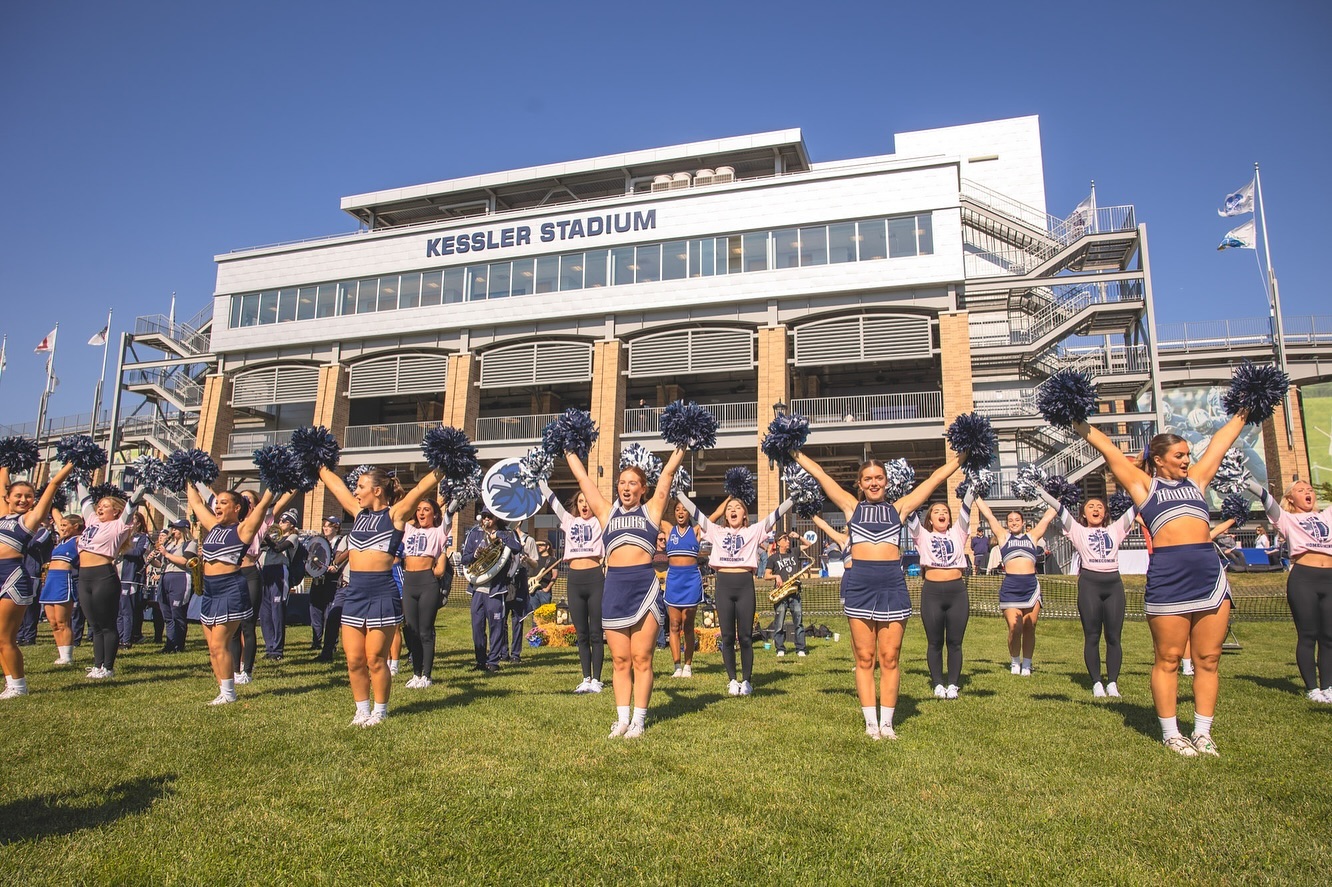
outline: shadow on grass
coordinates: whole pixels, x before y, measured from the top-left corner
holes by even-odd
[[[293,696],[328,689],[333,687],[346,686],[346,680],[339,681],[334,675],[330,675],[322,682],[290,687],[279,687],[266,691],[265,695],[276,696]]]
[[[1161,735],[1160,726],[1154,707],[1150,704],[1140,705],[1121,700],[1113,701],[1082,699],[1080,704],[1111,710],[1120,715],[1125,726],[1154,741],[1158,741]]]
[[[499,698],[514,695],[514,690],[494,685],[488,682],[456,681],[446,685],[447,695],[418,698],[404,704],[394,706],[395,717],[415,713],[423,713],[460,707],[483,698]]]
[[[1059,693],[1038,693],[1030,695],[1030,699],[1037,701],[1068,702],[1072,700],[1067,694]]]
[[[21,841],[64,835],[113,823],[121,818],[147,811],[157,799],[171,795],[175,773],[123,781],[106,789],[89,788],[58,793],[38,795],[0,805],[0,821],[6,824],[0,834],[0,846]]]
[[[1236,679],[1249,681],[1259,686],[1284,693],[1291,693],[1296,695],[1303,696],[1305,691],[1301,683],[1294,677],[1277,678],[1248,674],[1235,674]]]

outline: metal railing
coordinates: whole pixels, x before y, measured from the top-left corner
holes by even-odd
[[[127,386],[148,385],[155,386],[166,391],[184,407],[197,407],[203,404],[203,386],[188,376],[182,368],[155,368],[144,370],[127,370],[125,383]]]
[[[757,401],[748,402],[716,403],[702,404],[717,418],[719,430],[756,430],[758,426]],[[624,415],[624,434],[658,433],[661,408],[655,407],[626,409]]]
[[[201,333],[197,329],[180,322],[173,323],[168,316],[157,314],[136,317],[134,335],[160,334],[180,344],[193,354],[206,354],[211,346],[211,337]]]
[[[546,413],[514,416],[482,417],[477,419],[476,438],[477,442],[536,441],[540,440],[545,427],[560,415],[559,413]]]
[[[1158,350],[1174,352],[1201,350],[1224,350],[1230,348],[1272,344],[1271,318],[1267,317],[1246,318],[1161,324],[1158,330]],[[1297,315],[1288,317],[1283,315],[1286,346],[1332,344],[1332,315]]]
[[[45,421],[45,430],[42,438],[78,433],[88,433],[92,420],[92,416],[91,412],[59,417],[48,417]],[[36,438],[36,421],[29,422],[10,425],[0,425],[0,435],[9,436],[22,436]],[[97,433],[105,432],[109,426],[109,411],[99,411]]]
[[[187,426],[181,422],[166,421],[161,419],[154,419],[146,432],[149,438],[168,445],[167,449],[189,449],[194,447],[196,442],[196,434],[194,429]]]
[[[906,421],[944,418],[942,393],[938,391],[919,392],[794,399],[791,405],[791,412],[806,416],[812,425],[844,424],[861,422]]]
[[[1021,388],[996,391],[975,391],[973,397],[974,410],[982,415],[992,418],[1003,418],[1033,416],[1037,413],[1034,388]]]
[[[1047,374],[1064,369],[1088,372],[1093,379],[1102,376],[1142,373],[1150,371],[1150,360],[1146,345],[1113,345],[1108,348],[1100,346],[1059,349],[1045,352],[1030,362]]]
[[[972,324],[969,331],[971,346],[977,348],[1028,345],[1042,338],[1061,325],[1092,305],[1139,301],[1143,300],[1143,286],[1140,280],[1122,280],[1091,283],[1033,287],[1030,293],[1041,306],[1037,311],[1027,314],[1011,312],[1008,321],[991,321]]]
[[[392,448],[417,445],[421,443],[426,430],[441,425],[438,421],[348,426],[343,437],[343,449]]]
[[[292,429],[283,430],[234,432],[229,435],[227,455],[248,455],[254,450],[269,445],[284,444],[290,440]]]

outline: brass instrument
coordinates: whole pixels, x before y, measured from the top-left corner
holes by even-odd
[[[770,590],[769,595],[770,602],[775,605],[796,593],[800,587],[799,578],[815,567],[815,562],[811,562],[779,585]]]
[[[508,565],[512,552],[503,542],[498,534],[478,549],[474,561],[464,569],[469,584],[477,587],[488,586]]]
[[[193,588],[196,594],[203,594],[204,580],[203,566],[201,558],[197,556],[187,560],[187,564]]]

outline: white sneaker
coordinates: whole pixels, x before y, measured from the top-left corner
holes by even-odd
[[[1012,663],[1010,667],[1010,673],[1014,675],[1019,675],[1021,672],[1021,668],[1020,663]]]
[[[685,664],[682,668],[682,678],[692,678],[692,668],[691,664]]]
[[[73,665],[75,661],[71,658],[59,658],[53,662],[54,665],[59,666]]]
[[[417,689],[424,689],[433,686],[433,682],[430,677],[422,675],[417,680]]]
[[[1032,675],[1032,667],[1022,667],[1020,670],[1020,676],[1028,677]]]
[[[1315,688],[1307,691],[1306,698],[1311,701],[1322,703],[1326,702],[1326,697],[1324,693],[1321,689]]]
[[[591,688],[592,680],[590,677],[584,677],[580,683],[573,692],[580,695],[593,692]]]
[[[364,721],[361,725],[364,728],[369,728],[377,726],[383,723],[388,718],[386,713],[372,711],[371,713]]]
[[[359,727],[364,726],[367,721],[371,716],[371,712],[364,712],[358,711],[348,726]]]
[[[946,699],[957,699],[959,695],[959,689],[957,685],[948,685],[946,689]]]
[[[1322,690],[1324,698],[1323,701],[1325,703],[1332,703],[1332,686],[1325,688]]]
[[[786,656],[785,650],[779,650],[775,653],[778,658],[782,658]]]
[[[234,674],[234,680],[236,685],[246,685],[252,683],[252,674],[248,672],[240,672]]]
[[[1104,698],[1107,694],[1105,688],[1102,683],[1098,681],[1094,685],[1092,689],[1093,696],[1097,698]]]
[[[1191,736],[1191,741],[1198,754],[1203,755],[1209,755],[1219,757],[1219,752],[1210,735],[1205,733],[1202,734],[1196,733]]]
[[[806,651],[802,650],[798,651],[797,652],[797,656],[800,658],[805,658],[807,655]]]
[[[95,679],[106,679],[114,677],[114,670],[102,667],[88,673],[87,677]]]
[[[0,699],[10,699],[28,695],[28,690],[25,688],[21,689],[12,685],[7,687],[4,691],[0,692]]]
[[[735,680],[730,680],[727,686],[727,691],[730,696],[736,696],[740,695],[740,683]]]
[[[607,739],[623,737],[628,731],[631,725],[627,722],[622,722],[616,721],[612,726]]]
[[[590,684],[588,693],[601,693],[603,689],[604,685],[602,681],[595,679],[593,679]]]
[[[622,736],[626,739],[634,739],[642,737],[645,731],[645,725],[641,723],[632,722]]]
[[[414,676],[405,683],[405,688],[411,689],[415,689],[419,687],[419,676]]]
[[[396,661],[388,661],[388,670],[391,676],[396,676],[399,671],[399,662],[395,660]]]
[[[211,706],[218,706],[228,704],[236,701],[236,697],[227,695],[224,693],[220,692],[218,696],[207,704]]]
[[[878,725],[867,725],[865,729],[866,735],[871,739],[877,741],[882,738]]]
[[[90,674],[95,671],[99,671],[101,667],[95,666],[89,666],[85,668],[86,674]]]
[[[739,687],[739,695],[744,696],[752,695],[753,689],[750,681],[747,680],[742,682]]]
[[[107,670],[102,667],[89,667],[85,676],[89,679],[100,679],[106,677],[105,671]]]
[[[1118,682],[1111,681],[1106,687],[1106,695],[1113,698],[1120,698],[1121,696],[1117,683]]]
[[[683,667],[677,666],[674,670],[671,676],[674,678],[679,678],[683,677]]]
[[[1199,754],[1192,742],[1181,734],[1162,741],[1166,748],[1184,757],[1195,757]]]
[[[937,698],[947,698],[947,690],[943,684],[937,684],[933,689],[933,695]]]
[[[1181,673],[1187,676],[1192,676],[1195,672],[1193,663],[1191,659],[1182,659]]]
[[[895,740],[898,738],[892,726],[880,725],[879,729],[880,739]]]

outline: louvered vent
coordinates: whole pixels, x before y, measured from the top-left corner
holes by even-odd
[[[406,354],[374,358],[351,365],[348,397],[361,398],[393,395],[398,394],[439,393],[444,391],[447,379],[448,357],[441,355]]]
[[[751,369],[755,366],[754,335],[752,331],[722,328],[718,329],[688,329],[650,335],[634,339],[629,343],[629,376],[634,377],[646,377],[721,372]]]
[[[592,377],[592,347],[590,343],[572,342],[539,342],[507,346],[484,352],[481,356],[481,388],[490,388],[589,381]]]
[[[931,323],[927,317],[911,315],[858,315],[851,317],[841,317],[804,324],[795,330],[795,364],[799,366],[928,358],[932,353]]]
[[[302,366],[275,366],[238,373],[233,379],[232,401],[233,407],[247,407],[251,408],[274,404],[312,402],[317,399],[319,380],[318,368]]]

